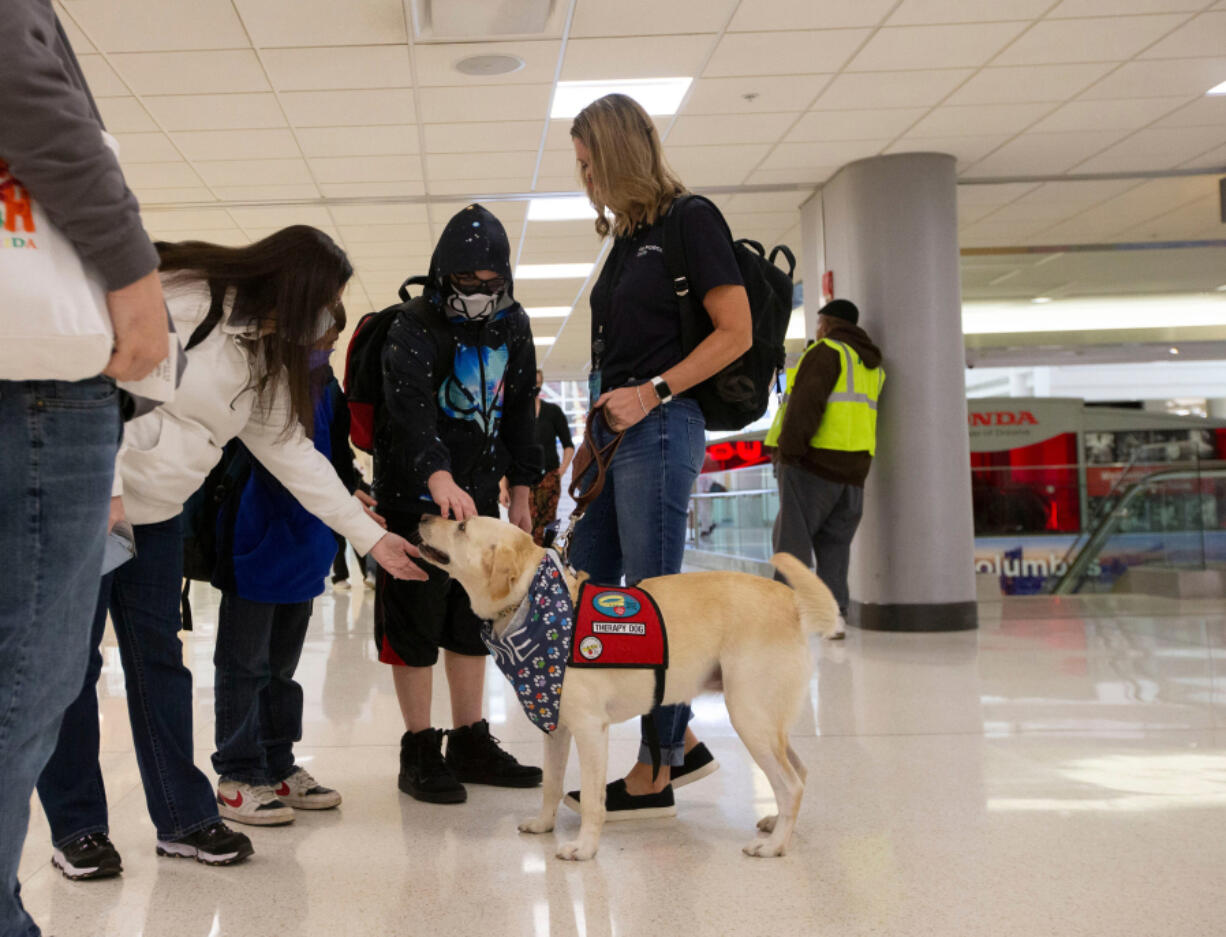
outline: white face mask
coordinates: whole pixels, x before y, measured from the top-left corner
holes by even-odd
[[[472,320],[477,320],[488,317],[495,311],[499,298],[498,294],[491,295],[483,293],[468,294],[452,293],[446,300],[448,310]]]

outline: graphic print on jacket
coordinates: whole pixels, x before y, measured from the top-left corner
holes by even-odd
[[[456,344],[451,372],[443,381],[438,392],[439,408],[451,418],[475,422],[488,438],[497,433],[501,421],[504,397],[504,378],[510,356],[506,344],[495,347],[473,346],[460,342]]]

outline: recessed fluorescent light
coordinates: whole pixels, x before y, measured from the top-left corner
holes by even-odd
[[[805,319],[803,306],[797,306],[792,309],[788,327],[785,336],[785,340],[802,340],[806,338],[805,329]]]
[[[963,334],[1034,333],[1084,331],[1117,331],[1133,329],[1183,328],[1226,325],[1226,300],[1202,296],[1157,296],[1141,298],[1062,300],[1058,306],[1037,310],[1027,303],[966,303],[963,308]]]
[[[689,77],[669,77],[663,78],[586,81],[565,81],[557,83],[550,115],[551,119],[572,118],[593,101],[608,94],[621,93],[633,98],[652,116],[667,116],[675,114],[693,79]]]
[[[1037,304],[1044,304],[1052,302],[1052,297],[1040,296],[1031,300],[1032,303]]]
[[[1210,89],[1205,93],[1208,95],[1226,95],[1226,81],[1224,81]]]
[[[1223,284],[1216,287],[1216,291],[1221,292],[1226,292],[1226,284]]]
[[[514,279],[519,280],[542,279],[563,279],[586,278],[594,268],[594,263],[564,263],[560,264],[521,264],[514,270]]]
[[[556,336],[543,336],[539,337],[533,337],[534,345],[539,346],[550,346],[554,344],[556,340]]]
[[[1181,353],[1178,348],[1172,346],[1169,350],[1170,355],[1177,355]]]
[[[541,307],[531,308],[526,310],[529,317],[533,319],[542,318],[562,318],[568,316],[573,308],[569,306],[558,306],[556,307]]]
[[[527,214],[528,221],[553,221],[595,219],[597,215],[587,196],[574,196],[576,197],[538,198],[530,199]]]

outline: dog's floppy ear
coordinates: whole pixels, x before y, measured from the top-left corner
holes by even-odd
[[[512,586],[518,575],[517,550],[502,544],[494,544],[487,548],[483,557],[483,570],[486,576],[491,600],[498,601],[508,596]]]

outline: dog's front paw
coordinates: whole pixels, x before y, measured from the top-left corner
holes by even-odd
[[[769,840],[757,840],[743,847],[743,851],[746,855],[754,857],[778,857],[784,855],[784,847],[780,844],[774,844]]]
[[[556,852],[556,856],[561,859],[571,861],[584,861],[592,859],[597,852],[596,844],[588,845],[577,840],[562,845]]]
[[[775,828],[777,820],[777,815],[772,815],[764,817],[757,822],[757,830],[768,833],[772,833]]]
[[[538,815],[522,822],[518,826],[518,830],[523,833],[538,834],[542,834],[550,832],[554,829],[555,821],[553,817],[543,817]]]

